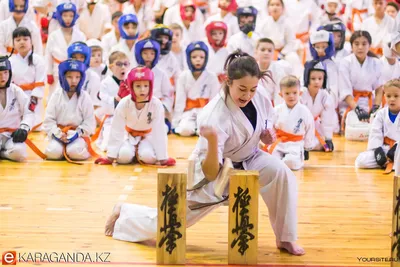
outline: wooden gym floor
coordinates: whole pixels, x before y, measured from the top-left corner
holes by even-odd
[[[14,249],[18,253],[49,253],[53,252],[110,253],[111,266],[129,265],[142,266],[153,266],[155,262],[155,242],[139,244],[118,241],[104,235],[104,224],[114,205],[119,201],[156,206],[156,169],[135,165],[111,167],[94,165],[92,160],[81,166],[73,165],[63,162],[44,162],[30,151],[27,163],[0,162],[0,252]],[[312,152],[304,170],[295,172],[299,184],[298,215],[299,243],[305,248],[307,255],[300,257],[291,256],[276,249],[274,236],[269,222],[267,210],[260,197],[259,236],[259,264],[265,266],[304,265],[345,266],[389,266],[388,262],[371,262],[371,258],[379,258],[390,257],[390,243],[393,175],[383,175],[381,170],[355,170],[354,161],[357,155],[366,148],[366,143],[345,141],[343,137],[335,137],[334,142],[336,149],[334,153]],[[187,264],[194,266],[224,266],[227,262],[227,207],[221,207],[187,230]],[[177,168],[186,169],[186,160],[195,145],[196,138],[182,138],[169,135],[169,154],[178,159]],[[43,151],[46,145],[44,133],[33,133],[31,138]]]

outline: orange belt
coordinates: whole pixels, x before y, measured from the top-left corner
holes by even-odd
[[[362,22],[363,22],[362,16],[360,15],[367,13],[368,13],[368,9],[361,9],[361,10],[353,8],[352,10],[351,21],[351,29],[350,29],[353,33],[354,29],[354,18],[356,14],[359,18],[361,23]]]
[[[324,139],[323,137],[322,139],[322,137],[317,130],[316,128],[315,131],[315,135],[317,139],[318,139],[320,143],[323,147],[325,151],[325,152],[329,152],[329,148],[328,148]],[[314,121],[317,121],[320,116],[316,116],[314,119]]]
[[[383,54],[383,49],[380,47],[375,48],[371,47],[370,49],[374,54],[382,56]]]
[[[369,109],[372,109],[372,104],[373,106],[372,99],[372,92],[368,91],[362,91],[354,90],[353,88],[353,93],[354,101],[357,103],[360,97],[368,97],[369,101]],[[348,107],[345,112],[342,118],[341,125],[341,130],[344,131],[345,127],[345,120],[347,116],[348,112],[352,109],[349,107]]]
[[[393,167],[393,163],[389,158],[385,169],[384,174],[388,174],[392,172]],[[384,137],[384,143],[385,145],[389,145],[390,149],[393,147],[396,142],[392,139],[388,137]]]
[[[309,32],[304,32],[302,33],[296,34],[296,39],[297,39],[301,40],[302,43],[305,44],[306,44],[306,41],[302,40],[304,39],[309,38]],[[304,65],[306,61],[307,51],[306,47],[304,45],[303,48],[303,55],[302,59],[303,65]]]
[[[45,86],[45,83],[43,82],[34,82],[36,83],[24,84],[18,85],[22,90],[26,91],[30,91],[36,88],[37,87]]]
[[[92,135],[91,140],[93,142],[97,140],[99,136],[104,124],[106,119],[112,116],[110,115],[105,115],[101,121],[100,120],[99,125],[97,129],[96,130],[94,135]],[[99,120],[96,116],[96,120],[99,121]]]
[[[92,157],[96,157],[96,158],[100,157],[93,149],[91,146],[91,141],[89,137],[82,137],[86,143],[88,147],[88,151]],[[70,159],[67,154],[66,152],[66,148],[67,144],[63,144],[63,154],[66,160],[71,163],[79,165],[84,165],[81,163],[79,163]],[[75,126],[69,126],[59,125],[59,124],[56,126],[60,128],[62,132],[66,134],[68,131],[69,130],[76,130],[77,127]]]
[[[296,135],[289,133],[283,131],[279,129],[276,129],[276,134],[277,140],[272,144],[268,150],[268,153],[272,154],[272,153],[277,145],[282,142],[284,143],[289,142],[295,142],[302,141],[304,137],[302,136],[304,135]]]
[[[9,53],[13,52],[13,53],[13,54],[17,54],[18,52],[15,48],[14,51],[13,51],[13,47],[6,47],[7,52]]]
[[[172,86],[175,86],[175,81],[174,77],[170,77],[170,82]]]
[[[194,108],[203,108],[209,101],[209,99],[203,98],[198,98],[194,100],[188,98],[186,102],[186,106],[184,111],[186,111],[190,110]]]
[[[57,63],[58,64],[60,64],[62,61],[63,63],[63,61],[56,58],[57,57],[52,56],[53,61]]]
[[[279,49],[275,49],[274,54],[273,60],[276,61],[278,60],[280,54],[283,49],[283,48]]]
[[[27,138],[25,141],[25,142],[35,153],[36,154],[43,159],[46,159],[46,155],[42,152],[40,150],[31,140]],[[18,129],[10,128],[0,128],[0,133],[9,132],[14,132]]]

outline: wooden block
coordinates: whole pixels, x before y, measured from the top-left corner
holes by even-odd
[[[214,184],[214,191],[216,196],[220,198],[224,198],[222,196],[229,181],[231,169],[232,170],[234,169],[233,166],[231,159],[227,158],[225,158],[223,167],[216,180]]]
[[[391,263],[391,267],[400,267],[400,176],[394,176],[393,189],[393,208],[392,227],[391,250],[391,256],[393,260]],[[397,262],[394,260],[398,258]]]
[[[157,198],[158,216],[157,228],[156,259],[157,264],[185,264],[186,244],[186,199],[187,177],[187,173],[178,171],[173,169],[159,169],[158,172]]]
[[[258,171],[253,171],[235,170],[231,172],[229,188],[229,217],[228,240],[228,264],[254,265],[257,264],[258,244],[258,207],[259,185],[258,179],[259,175]]]

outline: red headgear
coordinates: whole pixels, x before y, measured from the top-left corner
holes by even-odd
[[[224,47],[225,45],[226,40],[227,36],[227,26],[224,22],[220,21],[213,21],[207,25],[206,28],[206,32],[209,44],[215,49],[218,48]],[[211,36],[211,32],[214,30],[223,30],[224,32],[224,36],[220,44],[218,46],[216,43],[212,38]]]
[[[232,13],[236,12],[236,11],[238,7],[237,2],[236,4],[236,0],[231,0],[231,2],[228,6],[227,8],[222,7],[219,3],[218,6],[218,7],[223,10],[228,12],[232,12]]]
[[[180,3],[180,15],[182,19],[183,20],[187,20],[191,22],[194,21],[195,18],[196,8],[195,2],[192,0],[182,0]],[[193,7],[194,11],[192,16],[188,17],[185,16],[185,8],[188,7]]]
[[[149,81],[149,90],[148,101],[144,101],[148,103],[151,99],[153,94],[153,87],[154,75],[152,71],[149,68],[145,67],[136,67],[129,72],[126,82],[129,89],[131,93],[131,97],[134,102],[136,102],[136,96],[133,87],[133,83],[136,81]]]

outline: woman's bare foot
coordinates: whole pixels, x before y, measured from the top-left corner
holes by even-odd
[[[105,235],[107,236],[111,236],[113,235],[115,223],[118,218],[119,218],[121,209],[122,203],[119,203],[114,206],[112,213],[109,217],[106,223],[105,228]]]
[[[276,241],[276,244],[279,249],[283,249],[287,251],[289,253],[293,255],[300,256],[305,254],[305,252],[303,248],[298,245],[294,242],[286,242]]]

